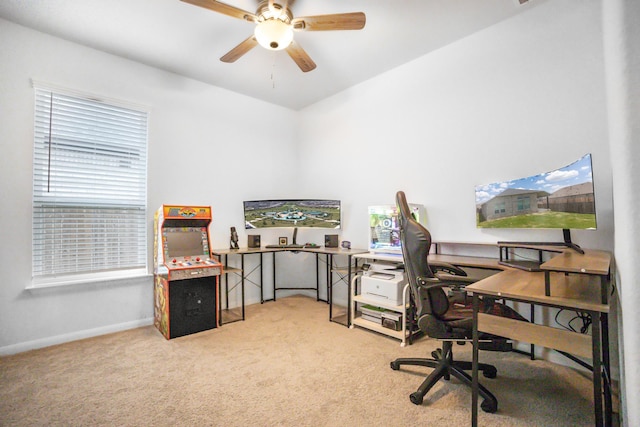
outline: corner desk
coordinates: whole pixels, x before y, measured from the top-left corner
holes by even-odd
[[[595,426],[612,425],[612,411],[608,327],[610,266],[611,256],[608,252],[588,250],[583,254],[567,249],[556,255],[540,266],[542,271],[532,272],[514,269],[509,269],[467,286],[466,290],[473,294],[473,315],[472,426],[478,426],[478,332],[485,332],[554,349],[591,370],[593,374],[593,391]],[[478,312],[479,300],[482,296],[587,313],[591,316],[591,335],[533,323],[529,323]],[[592,360],[591,367],[576,357]]]
[[[344,324],[341,320],[342,316],[334,316],[333,286],[342,281],[348,284],[356,270],[358,261],[353,256],[368,251],[357,249],[329,248],[321,246],[303,247],[282,246],[278,247],[262,247],[258,248],[220,249],[213,249],[212,253],[223,265],[220,284],[221,289],[218,308],[220,312],[220,319],[224,320],[223,313],[229,310],[229,302],[228,298],[229,292],[237,286],[241,286],[241,314],[230,321],[221,321],[221,324],[244,319],[245,295],[245,281],[249,282],[260,288],[260,302],[275,301],[278,290],[308,290],[315,291],[317,301],[326,302],[329,306],[329,320]],[[287,287],[279,286],[277,280],[277,254],[282,252],[297,253],[310,253],[315,254],[315,282],[314,286],[298,287]],[[265,300],[263,281],[264,281],[263,260],[264,254],[272,254],[272,270],[273,298]],[[322,300],[320,296],[320,254],[325,256],[325,273],[327,289],[327,300]],[[259,257],[257,264],[250,270],[245,270],[245,257],[250,255]],[[229,266],[229,256],[240,256],[240,268]],[[337,266],[335,256],[346,256],[346,262],[345,266]],[[238,278],[238,282],[229,287],[229,274],[235,274]],[[226,304],[223,308],[223,298]],[[334,275],[338,277],[334,282]],[[346,319],[350,318],[347,312]]]

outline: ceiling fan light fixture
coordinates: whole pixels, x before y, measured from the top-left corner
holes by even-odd
[[[256,39],[260,45],[269,50],[282,50],[288,47],[293,40],[293,30],[291,25],[286,23],[279,19],[267,19],[257,24],[254,33]]]

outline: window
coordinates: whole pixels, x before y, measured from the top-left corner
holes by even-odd
[[[519,211],[530,210],[530,197],[528,196],[518,196],[517,199],[517,210]]]
[[[147,151],[147,113],[90,99],[60,93],[36,86],[35,91],[35,121],[33,175],[32,272],[35,287],[51,282],[106,279],[121,276],[130,276],[147,273],[146,201]]]

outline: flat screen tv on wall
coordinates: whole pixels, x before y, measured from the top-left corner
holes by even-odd
[[[540,174],[483,185],[475,186],[476,214],[476,223],[478,228],[518,228],[541,229],[563,229],[565,242],[558,243],[572,247],[570,236],[570,229],[596,229],[596,211],[591,154],[587,154],[569,165]]]
[[[310,199],[279,199],[277,200],[265,200],[243,201],[244,211],[245,229],[250,229],[284,227],[303,227],[337,229],[341,228],[341,205],[340,200]]]

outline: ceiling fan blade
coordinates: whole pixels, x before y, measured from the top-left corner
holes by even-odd
[[[181,1],[227,15],[236,18],[245,20],[251,22],[257,22],[257,16],[250,12],[226,4],[215,0],[181,0]]]
[[[297,30],[314,31],[349,30],[358,30],[364,28],[366,21],[366,17],[364,13],[360,12],[354,12],[352,13],[347,13],[300,17],[294,18],[292,21],[293,28]]]
[[[286,49],[286,51],[303,72],[307,72],[311,71],[316,68],[316,65],[307,53],[293,40],[290,45]]]
[[[230,63],[234,62],[253,48],[258,44],[256,37],[252,35],[246,39],[223,56],[219,59],[223,62]]]

